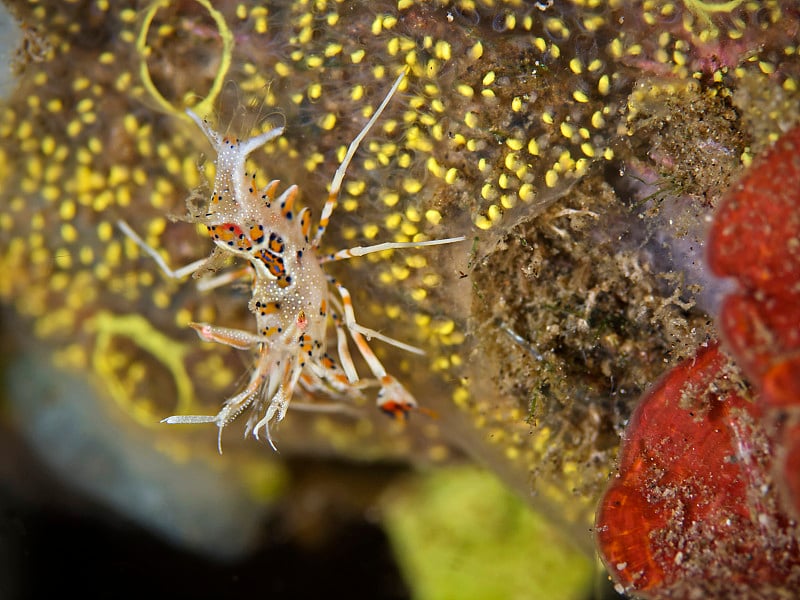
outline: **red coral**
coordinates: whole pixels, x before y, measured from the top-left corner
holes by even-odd
[[[597,538],[601,553],[612,576],[626,591],[647,597],[764,597],[794,589],[800,584],[800,558],[796,525],[789,519],[772,489],[772,445],[759,406],[733,387],[727,376],[733,369],[716,343],[671,370],[646,396],[632,416],[621,451],[619,474],[604,495],[597,517]]]
[[[787,428],[778,445],[779,454],[784,455],[787,463],[778,468],[786,475],[782,485],[800,516],[800,469],[792,468],[788,461],[800,462],[797,456],[800,452],[800,430],[796,424],[800,421],[800,126],[786,134],[749,169],[746,175],[723,201],[710,231],[708,261],[716,274],[735,278],[740,288],[739,293],[728,296],[723,303],[720,319],[720,328],[726,342],[739,364],[760,392],[760,401],[772,410],[772,418],[788,419],[796,425]]]
[[[723,304],[720,327],[725,340],[743,370],[762,391],[762,401],[771,405],[800,407],[800,279],[800,126],[786,134],[750,168],[745,176],[722,202],[709,234],[708,262],[716,274],[737,279],[741,291],[727,298]]]
[[[695,359],[681,363],[647,394],[630,421],[621,452],[619,474],[602,499],[597,517],[599,548],[613,577],[627,590],[650,597],[729,596],[782,597],[800,588],[800,537],[796,520],[790,516],[786,501],[800,516],[800,126],[785,135],[753,165],[720,204],[709,234],[708,262],[715,274],[736,279],[739,289],[724,299],[718,324],[725,343],[756,390],[751,402],[746,391],[731,387],[727,374],[735,372],[716,344],[700,351]]]

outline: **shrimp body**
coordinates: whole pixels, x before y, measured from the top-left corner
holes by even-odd
[[[246,157],[255,149],[282,133],[282,129],[273,130],[244,142],[219,135],[205,121],[188,111],[217,151],[216,175],[207,213],[195,219],[207,226],[211,238],[222,253],[235,255],[249,262],[252,294],[248,307],[256,318],[256,335],[198,323],[193,325],[203,339],[256,350],[255,367],[246,390],[229,400],[216,419],[221,427],[249,407],[253,409],[248,428],[257,438],[260,428],[269,436],[268,423],[274,418],[281,420],[302,372],[308,367],[314,374],[313,381],[327,380],[336,386],[347,384],[347,378],[339,373],[335,362],[326,352],[329,294],[328,281],[309,238],[311,221],[310,210],[306,208],[295,214],[293,205],[298,192],[297,186],[291,186],[276,198],[279,181],[272,181],[263,189],[256,188],[256,174],[244,171]],[[181,422],[175,417],[169,422]]]
[[[168,423],[217,423],[220,449],[222,429],[245,410],[250,410],[245,433],[258,438],[261,431],[272,446],[270,424],[283,419],[298,383],[310,391],[325,391],[343,396],[358,396],[366,384],[380,386],[376,401],[382,410],[400,419],[418,405],[409,391],[384,369],[366,341],[373,337],[416,354],[423,351],[357,324],[348,290],[324,271],[324,264],[387,249],[411,248],[462,241],[462,237],[421,242],[389,243],[347,249],[323,256],[317,250],[337,201],[344,174],[361,140],[378,118],[404,78],[401,73],[375,113],[349,147],[331,182],[329,195],[312,238],[310,209],[293,210],[298,188],[294,184],[277,196],[279,181],[272,181],[260,190],[256,185],[256,175],[245,170],[248,155],[284,132],[280,127],[243,141],[218,134],[207,122],[190,111],[186,112],[202,130],[216,152],[216,174],[212,192],[202,215],[190,215],[189,220],[205,224],[215,247],[210,257],[173,272],[123,221],[118,226],[155,259],[167,274],[177,278],[192,273],[201,278],[201,288],[210,289],[247,277],[251,285],[249,308],[256,320],[256,332],[198,323],[190,324],[204,340],[253,352],[254,362],[247,387],[227,400],[216,416],[179,415],[164,419]],[[348,350],[348,334],[367,363],[375,380],[361,381]],[[244,260],[246,268],[218,276],[210,277],[230,254]],[[337,338],[336,359],[327,352],[328,323],[333,322]]]

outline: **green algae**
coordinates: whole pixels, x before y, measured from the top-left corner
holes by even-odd
[[[589,588],[593,570],[592,562],[581,552],[572,547],[560,532],[542,516],[532,511],[517,497],[511,493],[491,474],[467,467],[437,470],[403,487],[394,487],[386,497],[384,523],[416,600],[560,599],[583,598]]]

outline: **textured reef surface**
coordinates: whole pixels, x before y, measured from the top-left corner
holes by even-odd
[[[114,434],[96,435],[90,425],[74,439],[96,439],[95,456],[119,440],[157,455],[177,472],[185,465],[240,491],[251,511],[267,510],[286,484],[282,457],[330,457],[360,463],[390,460],[419,466],[476,459],[589,550],[594,507],[617,464],[621,436],[640,399],[663,374],[718,338],[716,320],[732,283],[713,274],[704,259],[708,229],[722,197],[754,160],[800,120],[800,11],[795,1],[579,0],[526,2],[510,0],[213,2],[190,0],[133,3],[20,1],[6,2],[18,25],[19,45],[0,108],[0,300],[5,305],[3,333],[7,346],[34,359],[8,359],[6,396],[20,427],[56,455],[53,424],[44,417],[74,405],[74,394],[43,393],[26,384],[31,362],[54,381],[67,372],[84,393],[80,408]],[[210,253],[207,232],[179,219],[203,198],[214,172],[209,146],[183,112],[188,107],[239,138],[280,125],[286,133],[250,158],[263,186],[270,178],[301,185],[300,203],[319,216],[329,182],[347,147],[403,68],[409,76],[355,156],[325,240],[330,249],[466,235],[465,244],[361,257],[331,270],[349,288],[361,323],[425,350],[425,358],[374,341],[380,359],[437,418],[414,413],[405,425],[385,418],[368,395],[347,414],[292,410],[273,433],[280,456],[259,443],[238,441],[237,424],[225,430],[225,455],[218,457],[212,426],[165,426],[158,421],[172,414],[216,414],[222,401],[239,388],[248,363],[244,352],[200,341],[187,324],[196,321],[249,329],[248,291],[233,285],[201,293],[192,280],[172,281],[113,224],[122,218],[176,268]]]

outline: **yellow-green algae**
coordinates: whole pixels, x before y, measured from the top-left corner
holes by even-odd
[[[19,2],[10,4],[32,41],[18,61],[19,83],[0,113],[0,269],[0,296],[53,352],[55,364],[92,377],[100,394],[113,395],[130,424],[214,465],[214,428],[166,428],[157,421],[177,410],[177,400],[192,396],[186,412],[214,414],[245,368],[240,353],[200,342],[185,325],[192,320],[247,327],[246,292],[233,288],[200,295],[191,282],[167,282],[154,264],[113,228],[122,217],[176,267],[208,254],[209,241],[187,224],[168,220],[185,212],[185,200],[214,169],[196,167],[209,147],[181,116],[184,106],[207,107],[223,71],[226,79],[210,117],[244,135],[252,128],[284,123],[287,134],[252,160],[266,179],[302,184],[302,201],[318,213],[326,185],[345,148],[403,67],[410,76],[352,164],[327,242],[335,248],[380,241],[467,234],[473,244],[351,261],[335,272],[353,293],[360,321],[427,350],[425,361],[382,347],[381,356],[440,419],[414,416],[406,429],[382,419],[368,401],[359,420],[291,412],[275,435],[283,454],[334,454],[356,460],[444,461],[465,452],[486,464],[538,506],[586,531],[595,498],[613,464],[618,436],[640,391],[712,329],[670,267],[663,277],[629,246],[596,245],[593,229],[629,231],[675,236],[705,216],[743,163],[790,124],[798,122],[798,11],[795,2],[566,1],[346,2],[192,2],[124,5],[112,2]],[[635,211],[636,195],[607,181],[629,168],[679,205],[684,194],[703,194],[704,211],[687,211],[677,232],[658,208]],[[684,108],[700,107],[731,133],[719,143],[725,164],[705,162],[687,123],[703,111]],[[274,460],[264,448],[251,443],[233,456]],[[152,340],[164,340],[183,365],[155,353]],[[651,155],[653,132],[659,132],[660,156]],[[226,454],[237,444],[232,434],[225,438]]]
[[[533,513],[492,475],[472,468],[449,468],[426,474],[420,479],[391,487],[383,502],[386,528],[416,600],[555,599],[563,600],[585,598],[589,589],[593,571],[593,563],[587,556],[566,544],[562,533],[540,516]]]

